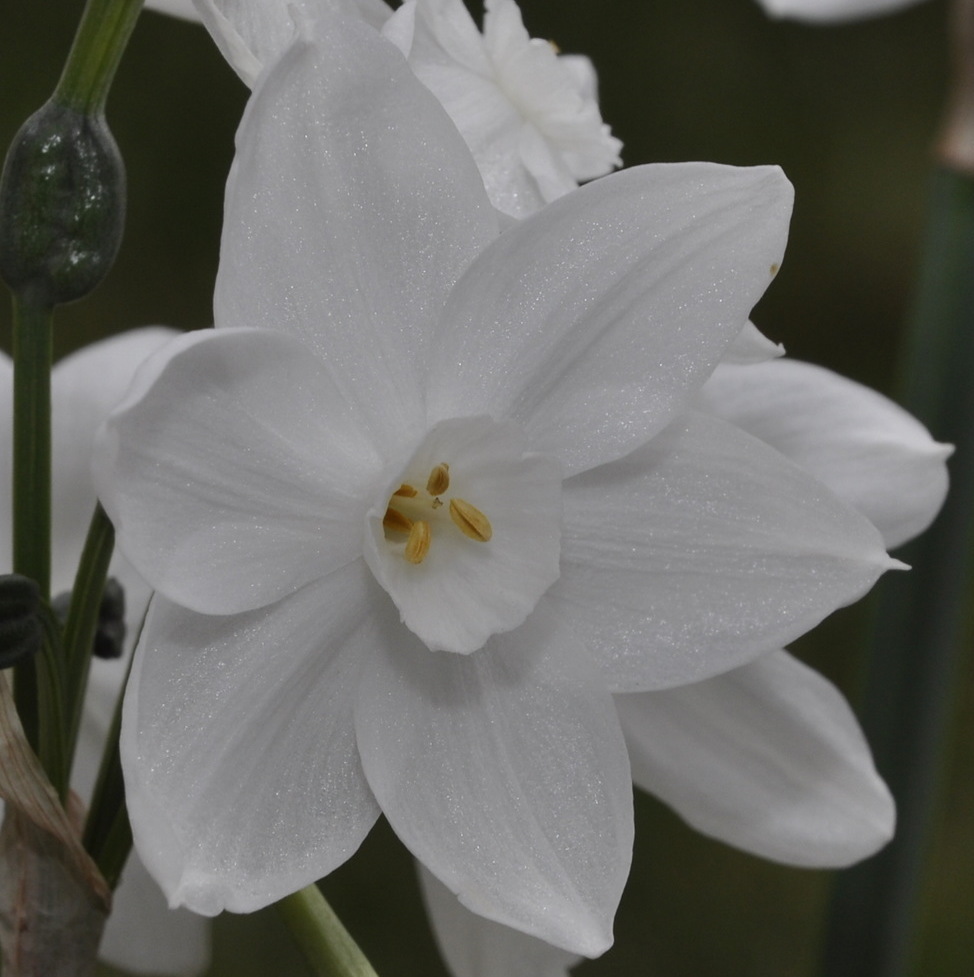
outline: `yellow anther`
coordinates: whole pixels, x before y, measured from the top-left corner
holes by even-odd
[[[388,531],[408,533],[414,525],[413,521],[397,510],[390,506],[387,510],[383,519],[383,528]]]
[[[393,494],[395,496],[410,498],[415,497],[418,493],[417,489],[407,483],[403,483]]]
[[[421,519],[412,524],[403,554],[405,559],[412,564],[416,565],[421,563],[429,551],[431,540],[431,531],[429,523]]]
[[[485,542],[490,540],[492,536],[492,529],[490,521],[480,510],[464,500],[457,498],[452,498],[449,507],[451,519],[464,535],[474,540]]]
[[[437,496],[447,491],[450,483],[449,472],[449,467],[447,463],[442,463],[435,466],[432,470],[429,476],[426,487],[427,491],[430,495]]]

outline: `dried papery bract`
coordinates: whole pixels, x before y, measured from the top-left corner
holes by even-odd
[[[6,814],[0,836],[0,944],[3,954],[3,973],[9,977],[82,977],[94,973],[96,953],[111,901],[110,889],[81,845],[79,837],[80,810],[72,817],[63,808],[25,737],[6,680],[0,680],[0,793],[6,803]]]

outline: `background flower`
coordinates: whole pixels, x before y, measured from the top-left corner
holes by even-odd
[[[529,38],[514,0],[486,0],[483,35],[461,0],[408,0],[395,13],[381,0],[300,0],[296,3],[255,0],[197,0],[198,13],[226,58],[247,85],[253,86],[263,66],[271,63],[293,39],[298,22],[310,23],[322,16],[337,13],[359,19],[379,29],[401,49],[417,76],[442,102],[475,156],[492,203],[509,216],[523,217],[589,179],[606,174],[620,164],[621,142],[613,137],[598,112],[596,74],[588,57],[560,54],[551,42]]]
[[[915,4],[919,0],[758,0],[771,16],[822,23],[847,21],[881,15]]]
[[[492,203],[510,216],[523,217],[587,180],[604,175],[620,164],[621,142],[613,137],[598,112],[596,72],[587,57],[561,55],[552,42],[530,38],[523,24],[520,11],[514,0],[486,0],[482,35],[461,0],[408,0],[382,29],[403,51],[418,78],[438,97],[460,130],[477,161]]]
[[[147,328],[125,333],[92,345],[56,363],[52,376],[53,515],[52,595],[70,591],[96,499],[89,463],[96,432],[125,390],[137,366],[176,334],[171,329]],[[184,910],[170,911],[159,888],[133,852],[122,875],[102,941],[100,958],[132,972],[191,977],[204,971],[209,959],[208,923]],[[72,788],[85,800],[91,795],[106,737],[127,670],[129,657],[150,596],[148,587],[123,557],[116,553],[109,572],[124,586],[126,602],[127,654],[120,660],[93,659],[72,777]],[[10,441],[0,457],[0,566],[11,567],[10,508]],[[0,355],[0,431],[11,431],[12,365],[9,359]]]

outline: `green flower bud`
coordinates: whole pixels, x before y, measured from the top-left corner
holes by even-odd
[[[119,151],[102,113],[90,115],[50,100],[27,120],[13,140],[0,181],[0,274],[14,292],[48,305],[64,303],[85,296],[102,280],[115,259],[123,232],[125,201],[125,173]]]
[[[38,616],[40,605],[39,588],[33,580],[18,574],[0,575],[0,668],[7,668],[28,658],[39,650],[44,636]]]

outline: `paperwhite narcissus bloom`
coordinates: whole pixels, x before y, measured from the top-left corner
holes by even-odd
[[[87,347],[56,363],[52,375],[53,502],[52,507],[52,594],[70,591],[96,500],[89,462],[96,431],[124,393],[138,364],[177,334],[172,329],[146,328],[119,335]],[[188,912],[170,910],[157,886],[134,853],[123,873],[103,936],[100,958],[132,972],[192,977],[206,969],[209,957],[208,923]],[[92,663],[71,786],[84,799],[90,798],[111,720],[127,669],[127,661],[94,659]],[[126,561],[116,556],[109,571],[125,587],[127,632],[133,635],[144,613],[150,591]],[[12,559],[10,528],[10,443],[0,455],[0,566],[10,568]],[[11,432],[12,363],[0,353],[0,431]]]
[[[919,0],[757,0],[769,14],[776,17],[823,23],[847,21],[882,15],[915,4]]]
[[[261,78],[244,118],[228,190],[213,332],[182,337],[144,366],[95,450],[100,492],[125,552],[157,590],[127,695],[122,747],[130,815],[139,851],[172,900],[205,913],[254,910],[326,874],[352,854],[381,810],[416,857],[473,911],[572,951],[593,956],[606,948],[631,852],[631,773],[611,692],[646,692],[716,675],[777,648],[865,590],[891,564],[872,525],[774,450],[716,417],[685,412],[782,260],[792,191],[775,168],[744,170],[700,164],[635,168],[575,191],[497,237],[497,218],[469,152],[443,110],[388,44],[363,25],[333,21],[297,44]],[[869,852],[887,836],[892,813],[872,774],[855,785],[855,802],[875,815],[866,832],[852,824],[850,845]]]
[[[597,101],[595,72],[588,58],[559,55],[549,41],[529,38],[515,0],[486,0],[482,36],[462,0],[407,0],[382,30],[402,49],[416,75],[440,100],[460,130],[479,165],[491,202],[503,212],[520,219],[575,188],[580,182],[607,174],[620,164],[621,145],[601,119]]]
[[[492,203],[506,214],[521,218],[578,186],[579,182],[604,175],[620,164],[621,144],[602,121],[597,102],[595,69],[584,56],[558,54],[550,42],[528,37],[515,0],[486,0],[483,35],[461,0],[409,0],[394,13],[380,0],[196,0],[199,14],[226,58],[248,86],[253,86],[263,66],[279,56],[295,36],[296,29],[330,12],[356,16],[381,31],[402,50],[418,78],[439,98],[473,152]]]

